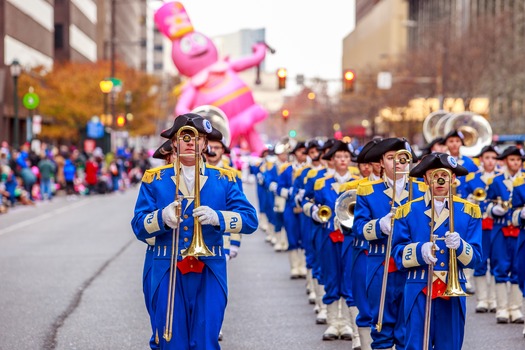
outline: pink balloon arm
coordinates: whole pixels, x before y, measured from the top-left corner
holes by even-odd
[[[192,110],[193,102],[196,96],[197,92],[195,88],[190,84],[188,84],[188,86],[184,89],[179,98],[175,109],[176,115],[177,116],[183,114],[188,113]]]
[[[267,49],[265,43],[257,43],[253,45],[254,51],[253,55],[245,57],[230,61],[230,66],[234,71],[239,72],[258,65],[263,61],[266,55],[266,51]]]

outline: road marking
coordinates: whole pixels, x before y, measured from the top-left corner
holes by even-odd
[[[16,230],[30,225],[52,217],[58,214],[60,214],[75,208],[82,206],[86,204],[91,201],[84,201],[76,202],[76,203],[64,206],[65,207],[58,208],[52,211],[33,218],[22,221],[12,225],[0,230],[0,236],[7,233],[12,232]]]

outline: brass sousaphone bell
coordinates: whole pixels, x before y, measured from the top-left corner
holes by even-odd
[[[353,189],[344,192],[338,197],[335,203],[335,214],[339,221],[341,225],[348,228],[352,228],[354,220],[354,213],[357,195],[357,190]]]
[[[229,121],[225,113],[219,108],[212,105],[202,105],[192,110],[191,113],[197,114],[201,116],[205,119],[209,120],[213,127],[219,131],[220,131],[223,136],[223,141],[226,147],[229,147],[231,142],[231,134],[229,125]]]

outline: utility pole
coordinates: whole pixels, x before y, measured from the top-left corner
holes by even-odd
[[[116,70],[116,66],[115,68],[116,62],[116,0],[111,0],[111,6],[110,10],[111,12],[110,35],[110,78],[115,78]],[[116,117],[116,95],[115,97],[116,92],[112,88],[110,101],[111,107],[111,114],[114,121]]]

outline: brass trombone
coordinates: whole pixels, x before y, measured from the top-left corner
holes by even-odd
[[[394,221],[395,214],[397,209],[395,206],[396,198],[396,190],[395,186],[398,174],[403,174],[408,177],[409,189],[409,196],[408,201],[412,201],[412,179],[409,175],[410,169],[398,172],[396,170],[396,165],[401,164],[403,165],[412,163],[412,156],[411,152],[405,149],[396,151],[394,158],[394,165],[393,163],[394,176],[392,192],[391,211],[392,215],[391,222],[391,231],[388,237],[385,255],[384,267],[380,301],[378,319],[376,326],[377,331],[381,333],[384,313],[384,308],[386,300],[386,293],[391,252]]]
[[[339,221],[341,225],[350,228],[352,228],[354,220],[354,214],[356,202],[356,197],[357,189],[351,189],[342,193],[337,199],[335,203],[335,214]]]
[[[175,164],[175,183],[176,187],[175,196],[175,203],[177,203],[175,209],[177,217],[181,217],[181,210],[182,202],[184,198],[194,200],[194,208],[200,207],[200,174],[201,152],[199,148],[199,143],[200,137],[197,129],[191,126],[183,126],[177,132],[176,136],[177,144]],[[176,285],[177,267],[176,268],[179,246],[178,247],[179,237],[179,227],[177,226],[172,233],[172,250],[170,264],[169,288],[168,293],[166,317],[166,322],[163,337],[168,343],[171,340],[172,336],[174,305]],[[194,183],[193,196],[182,196],[178,194],[182,169],[180,161],[180,156],[189,156],[192,155],[195,157],[195,178]],[[198,218],[194,217],[194,225],[193,238],[189,247],[180,253],[182,257],[192,256],[197,257],[202,256],[213,256],[215,255],[205,244],[202,232],[202,228]],[[186,154],[180,153],[181,140],[186,143],[194,141],[195,147],[193,154]],[[181,136],[182,132],[186,132],[185,134]]]
[[[444,240],[444,238],[438,238],[434,235],[435,215],[435,210],[434,199],[439,198],[448,198],[449,206],[449,231],[454,233],[454,218],[452,186],[451,182],[452,176],[452,172],[446,168],[439,168],[431,172],[429,181],[431,194],[431,221],[430,225],[431,229],[430,237],[430,241],[433,245],[433,251],[437,250],[434,243],[438,240]],[[447,280],[447,287],[442,297],[454,297],[469,296],[461,287],[459,280],[459,275],[457,263],[457,255],[455,249],[449,249],[449,266]],[[430,323],[434,269],[434,265],[429,263],[427,281],[427,290],[425,310],[423,349],[427,350],[429,345]],[[447,196],[438,196],[434,195],[433,184],[437,182],[438,186],[448,183],[449,190]],[[448,180],[442,177],[434,179],[435,175],[441,172],[447,172]]]

